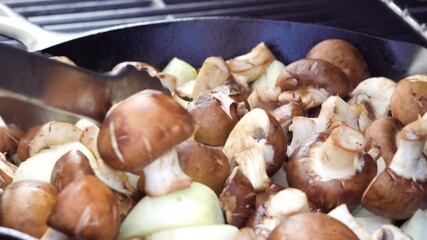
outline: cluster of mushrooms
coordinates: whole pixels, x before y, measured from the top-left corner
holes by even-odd
[[[136,239],[153,240],[194,239],[221,240],[306,239],[422,239],[427,233],[427,161],[425,157],[427,149],[427,75],[411,76],[397,82],[383,77],[371,77],[363,55],[352,45],[344,40],[330,39],[316,44],[304,58],[286,66],[277,59],[263,42],[246,54],[229,60],[209,56],[198,70],[176,57],[161,71],[143,62],[127,62],[116,65],[115,70],[130,65],[156,76],[172,95],[153,90],[141,91],[112,106],[100,126],[86,120],[75,123],[52,121],[23,132],[11,123],[0,122],[0,189],[0,225],[18,230],[40,239]]]

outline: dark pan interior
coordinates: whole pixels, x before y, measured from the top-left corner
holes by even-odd
[[[98,71],[108,71],[116,64],[123,61],[144,61],[162,69],[172,57],[178,57],[196,66],[200,66],[205,58],[212,56],[221,56],[225,58],[230,58],[247,52],[260,42],[264,41],[274,52],[279,60],[282,60],[286,64],[304,57],[311,47],[322,40],[330,38],[338,38],[347,40],[355,45],[362,53],[368,63],[373,76],[385,76],[397,80],[409,75],[420,73],[427,73],[427,64],[423,64],[427,59],[427,52],[425,48],[412,44],[387,40],[352,32],[321,26],[299,23],[280,21],[228,18],[209,18],[207,19],[192,19],[146,24],[105,32],[81,38],[46,49],[44,52],[53,55],[66,55],[83,67]]]

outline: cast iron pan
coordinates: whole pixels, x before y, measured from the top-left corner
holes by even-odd
[[[270,47],[277,57],[286,64],[304,57],[310,48],[320,41],[330,38],[338,38],[346,40],[352,43],[361,51],[367,62],[373,76],[382,76],[389,77],[397,81],[405,76],[417,73],[427,73],[427,65],[422,63],[427,62],[427,50],[420,46],[412,44],[377,38],[363,34],[322,26],[300,23],[280,21],[230,18],[206,18],[202,19],[188,19],[154,23],[114,30],[76,39],[41,51],[50,55],[64,55],[69,57],[79,65],[97,71],[108,71],[116,64],[123,61],[143,61],[159,68],[164,67],[171,58],[178,57],[195,66],[200,66],[208,56],[221,56],[226,59],[235,56],[246,53],[260,42],[264,42]]]
[[[352,43],[361,51],[367,62],[373,76],[386,76],[397,81],[406,76],[419,73],[427,73],[427,50],[423,47],[412,44],[382,39],[366,35],[327,27],[293,22],[232,18],[204,18],[200,19],[189,19],[139,24],[135,26],[108,31],[79,38],[42,50],[47,55],[66,55],[82,67],[97,71],[108,71],[116,64],[123,61],[143,61],[149,63],[158,68],[164,67],[168,61],[174,57],[180,58],[195,66],[200,66],[206,57],[213,56],[221,56],[225,59],[245,53],[262,41],[266,43],[280,60],[287,64],[293,61],[303,58],[311,47],[322,40],[330,38],[338,38],[346,40]],[[10,233],[0,227],[0,239],[27,239]]]

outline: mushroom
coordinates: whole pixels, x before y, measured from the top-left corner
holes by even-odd
[[[235,238],[235,240],[257,240],[257,237],[254,230],[252,228],[248,227],[245,227],[240,229]]]
[[[355,233],[360,240],[371,240],[371,235],[368,231],[367,229],[352,216],[347,207],[345,204],[342,204],[337,207],[328,213],[327,215],[336,219],[344,224]]]
[[[225,154],[219,149],[214,148],[192,141],[186,141],[176,146],[180,166],[186,175],[187,174],[194,181],[204,184],[214,190],[218,196],[222,192],[225,183],[230,174],[231,167]]]
[[[307,53],[306,58],[321,59],[329,62],[339,67],[348,77],[353,86],[356,86],[360,82],[370,77],[370,73],[367,64],[364,59],[362,55],[356,47],[350,43],[344,40],[338,39],[329,39],[321,42],[316,45]]]
[[[317,207],[324,211],[328,211],[345,202],[351,210],[360,203],[362,195],[368,185],[375,176],[377,171],[376,165],[371,156],[367,154],[363,154],[364,144],[364,139],[362,134],[356,130],[343,124],[333,128],[330,134],[324,133],[317,134],[308,139],[303,145],[295,150],[289,159],[286,166],[287,179],[290,187],[298,188],[306,193],[309,200]]]
[[[9,185],[5,188],[0,199],[0,222],[1,226],[12,228],[28,234],[39,239],[48,228],[47,221],[51,212],[57,196],[57,192],[55,187],[48,183],[36,181],[20,181]]]
[[[71,183],[58,194],[57,198],[47,222],[50,227],[54,229],[62,232],[75,239],[116,239],[119,229],[119,217],[117,204],[114,193],[101,181],[94,176],[87,176]]]
[[[392,116],[400,121],[404,126],[416,120],[418,116],[422,116],[427,110],[427,75],[413,75],[399,81],[396,86],[392,95],[391,100],[391,108]]]
[[[180,190],[158,197],[152,197],[146,196],[140,200],[127,216],[121,225],[120,232],[118,238],[119,240],[132,238],[143,237],[165,230],[195,226],[217,224],[224,224],[224,220],[219,201],[215,193],[208,187],[194,181],[189,188]]]
[[[24,135],[19,142],[17,151],[18,159],[22,162],[37,153],[44,149],[47,149],[53,146],[60,145],[67,143],[79,141],[82,131],[72,123],[60,121],[52,121],[47,123],[36,126],[28,130]]]
[[[277,107],[272,113],[272,114],[278,121],[287,137],[288,141],[291,137],[289,133],[289,126],[291,125],[293,117],[302,116],[307,116],[307,112],[304,106],[301,101],[294,101]]]
[[[374,77],[361,81],[356,87],[350,94],[351,98],[349,101],[349,104],[360,103],[370,105],[366,108],[372,108],[374,117],[373,119],[377,119],[388,115],[390,109],[391,97],[395,88],[396,84],[393,80],[383,77]]]
[[[343,71],[329,62],[317,59],[303,59],[286,66],[277,79],[276,86],[280,88],[282,92],[279,97],[279,101],[283,104],[300,99],[307,109],[313,108],[319,106],[328,97],[332,95],[345,96],[351,91],[351,84]]]
[[[178,154],[175,148],[174,148],[169,151],[165,153],[158,158],[143,169],[144,177],[144,193],[149,196],[156,197],[164,195],[190,186],[193,179],[187,175],[182,169],[178,158]]]
[[[273,184],[271,184],[268,188],[260,192],[257,192],[256,195],[256,203],[255,207],[257,208],[265,203],[269,198],[282,190],[286,189],[285,188],[279,185]]]
[[[23,134],[21,130],[13,124],[6,124],[0,115],[0,153],[7,153],[11,154],[15,153],[18,145],[18,143],[21,138]]]
[[[246,223],[250,216],[255,210],[256,199],[254,189],[248,178],[241,172],[239,167],[234,167],[231,174],[227,180],[224,188],[222,192],[219,197],[221,204],[222,209],[225,213],[227,223],[235,226],[239,228],[243,227]]]
[[[192,94],[192,98],[194,99],[202,93],[209,92],[217,87],[224,85],[227,80],[231,77],[230,71],[227,66],[224,60],[220,57],[208,57],[204,62],[198,74],[194,84]]]
[[[401,125],[399,121],[392,117],[382,117],[372,122],[370,126],[369,125],[364,134],[366,143],[365,150],[368,153],[376,160],[381,157],[385,160],[386,166],[390,164],[397,150],[397,145],[399,141],[399,130],[401,129]]]
[[[283,219],[281,224],[276,227],[271,233],[268,239],[271,240],[292,239],[305,240],[317,239],[340,240],[344,239],[351,240],[356,240],[359,238],[346,226],[337,220],[322,213],[300,213]]]
[[[3,189],[9,185],[13,181],[13,177],[15,173],[17,167],[15,165],[8,161],[7,160],[4,154],[0,152],[0,189]]]
[[[81,151],[77,150],[71,150],[58,159],[55,164],[52,171],[51,178],[51,182],[58,190],[60,192],[67,186],[74,181],[78,180],[86,176],[91,175],[95,175],[89,163],[88,159]]]
[[[371,122],[371,120],[368,115],[368,112],[364,106],[360,104],[356,105],[349,105],[344,100],[337,96],[330,96],[327,100],[322,103],[322,107],[317,118],[310,118],[298,116],[292,118],[292,123],[289,127],[289,130],[292,131],[292,141],[289,147],[289,152],[291,153],[305,141],[315,133],[325,132],[326,131],[333,126],[342,122],[359,131],[362,133]]]
[[[247,89],[249,88],[248,84],[260,77],[263,73],[264,74],[268,66],[275,60],[275,56],[273,54],[268,48],[264,42],[261,42],[247,54],[236,57],[233,59],[227,60],[226,62],[230,70],[232,75],[238,84],[242,86]]]
[[[362,202],[363,206],[368,210],[380,216],[396,220],[405,219],[411,217],[417,209],[427,209],[427,195],[425,190],[427,187],[427,161],[423,153],[423,149],[427,138],[427,113],[422,117],[404,127],[400,132],[400,141],[398,145],[398,149],[388,167],[375,178],[370,184],[363,195]]]
[[[110,110],[102,124],[98,138],[98,149],[101,157],[107,165],[115,169],[129,171],[136,171],[141,170],[170,149],[190,136],[193,130],[192,119],[189,114],[168,96],[157,91],[151,90],[144,90],[129,97],[118,104]]]
[[[198,126],[195,133],[195,140],[206,145],[217,146],[223,145],[234,127],[239,120],[238,112],[245,108],[245,103],[236,101],[230,97],[238,93],[226,86],[218,88],[210,92],[201,94],[188,105],[188,111],[191,115]]]
[[[392,220],[376,215],[373,213],[367,210],[360,205],[357,209],[352,212],[352,214],[357,221],[358,222],[363,225],[366,230],[371,234],[374,234],[381,226],[389,224],[392,224]]]
[[[252,215],[249,220],[246,226],[254,229],[256,235],[263,239],[267,239],[272,231],[282,222],[282,220],[295,214],[309,212],[309,206],[306,194],[298,189],[291,188],[287,188],[278,192],[275,194],[271,195],[269,199],[256,210]]]
[[[248,102],[251,109],[260,108],[266,111],[271,113],[273,110],[279,107],[279,96],[281,92],[280,88],[276,87],[272,88],[262,87],[256,87],[251,93],[248,97]]]
[[[418,209],[410,219],[409,219],[400,227],[403,232],[408,235],[412,237],[413,240],[422,240],[427,234],[426,228],[425,227],[427,224],[427,214],[426,210],[422,210]]]
[[[233,166],[236,162],[240,167],[241,171],[247,176],[256,191],[261,191],[269,187],[271,181],[269,177],[273,175],[281,166],[285,160],[286,156],[287,141],[280,125],[274,117],[261,109],[253,109],[242,117],[231,132],[224,146],[223,150]]]

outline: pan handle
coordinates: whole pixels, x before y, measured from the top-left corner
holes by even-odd
[[[35,51],[43,49],[57,44],[63,42],[76,38],[76,34],[72,34],[52,32],[44,29],[30,22],[25,18],[15,12],[10,8],[4,4],[0,4],[0,35],[3,35],[9,37],[18,41],[25,45],[28,51]]]

